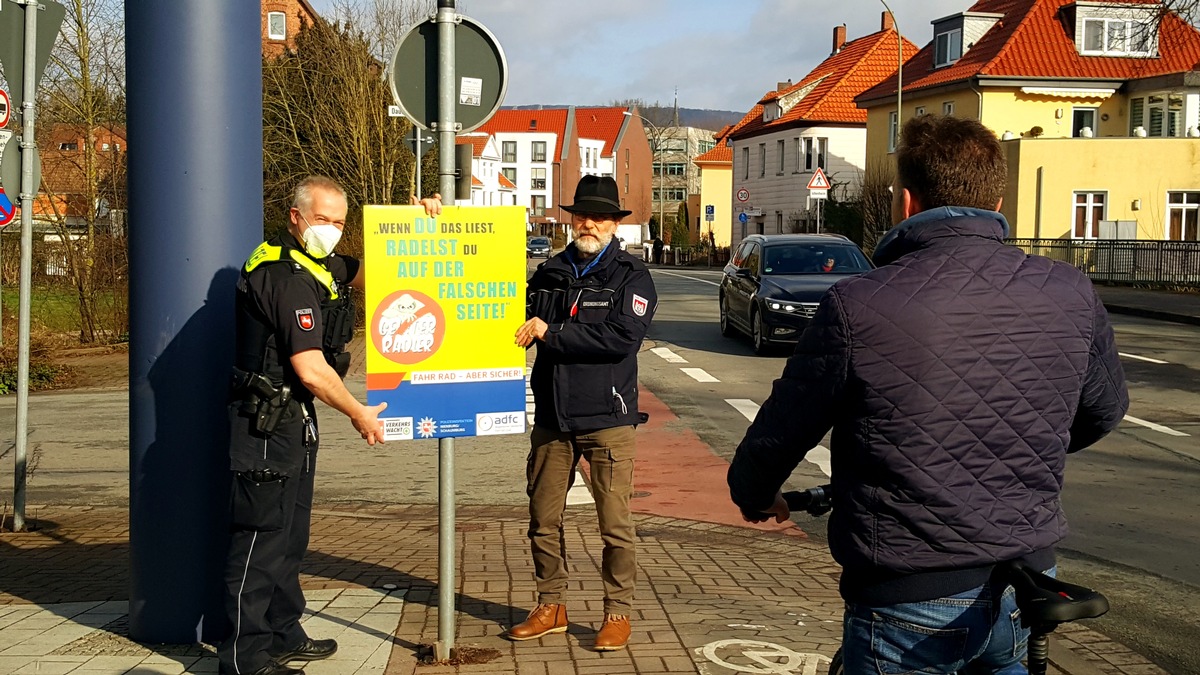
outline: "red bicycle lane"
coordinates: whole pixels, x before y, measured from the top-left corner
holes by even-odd
[[[639,409],[649,415],[649,422],[638,427],[637,452],[634,475],[634,497],[631,503],[633,512],[776,532],[792,536],[807,537],[806,533],[790,521],[783,523],[770,522],[757,524],[745,522],[730,499],[726,478],[729,463],[719,456],[662,401],[643,386],[639,390]]]

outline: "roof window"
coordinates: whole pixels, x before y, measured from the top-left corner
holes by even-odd
[[[958,28],[944,32],[938,33],[935,38],[934,67],[943,67],[952,64],[961,58],[963,52],[962,35],[962,30]]]

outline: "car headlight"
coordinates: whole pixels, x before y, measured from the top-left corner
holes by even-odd
[[[788,313],[792,313],[800,309],[799,305],[772,300],[767,302],[767,306],[770,310]]]

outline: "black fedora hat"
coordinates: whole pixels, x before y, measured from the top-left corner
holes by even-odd
[[[562,205],[562,209],[571,213],[578,213],[604,215],[611,215],[618,220],[632,213],[632,211],[622,209],[620,204],[617,184],[612,177],[604,176],[585,175],[580,180],[576,188],[574,198],[574,205]]]

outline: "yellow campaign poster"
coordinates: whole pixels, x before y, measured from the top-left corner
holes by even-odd
[[[526,211],[520,206],[444,206],[441,216],[429,217],[420,206],[367,206],[364,211],[367,329],[367,384],[369,405],[388,403],[381,416],[387,441],[517,433],[525,432],[525,350],[514,343],[514,334],[525,319],[526,257],[525,253]]]

